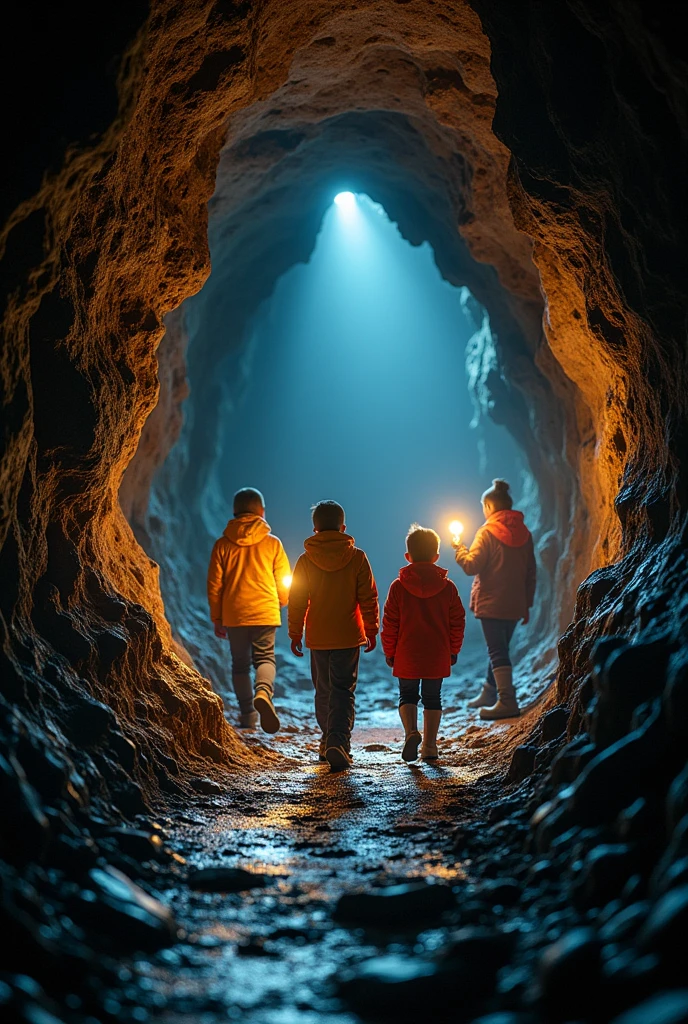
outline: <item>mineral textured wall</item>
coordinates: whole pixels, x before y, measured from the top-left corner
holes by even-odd
[[[135,813],[159,790],[212,790],[214,772],[249,755],[225,723],[219,701],[172,635],[160,596],[157,566],[142,549],[162,543],[146,499],[154,472],[177,440],[186,341],[193,396],[183,443],[161,469],[156,499],[163,514],[177,472],[202,491],[215,457],[215,430],[226,396],[215,394],[208,370],[217,354],[194,332],[201,314],[227,318],[229,358],[239,358],[247,321],[281,272],[308,253],[342,159],[358,187],[383,203],[409,241],[430,240],[446,279],[466,285],[489,312],[497,347],[499,378],[483,382],[501,410],[500,387],[516,399],[509,425],[529,456],[549,519],[542,547],[563,603],[590,568],[560,646],[559,699],[573,706],[569,733],[586,731],[561,751],[564,737],[541,730],[522,805],[554,794],[533,826],[540,853],[560,834],[578,835],[578,860],[604,832],[620,840],[616,869],[641,878],[637,891],[655,900],[682,875],[669,873],[686,831],[684,722],[688,697],[686,511],[687,382],[685,352],[685,67],[670,20],[643,4],[570,0],[554,5],[537,1],[286,3],[259,4],[156,2],[121,65],[118,115],[100,138],[69,150],[63,166],[10,215],[2,235],[3,319],[0,485],[1,745],[4,806],[22,828],[1,833],[0,854],[16,862],[57,856],[66,836],[115,812]],[[223,238],[223,259],[195,307],[172,313],[202,286],[209,274],[208,231]],[[649,820],[654,827],[652,848],[642,844]],[[656,821],[668,790],[670,815]]]

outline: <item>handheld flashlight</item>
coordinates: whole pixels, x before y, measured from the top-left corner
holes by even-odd
[[[455,520],[449,523],[449,528],[454,544],[459,542],[464,529],[463,523],[457,520]]]

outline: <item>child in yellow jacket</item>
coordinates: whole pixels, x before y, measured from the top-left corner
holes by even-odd
[[[265,503],[262,494],[253,488],[243,488],[234,495],[233,506],[234,515],[213,548],[208,571],[207,590],[210,613],[216,636],[229,639],[232,662],[232,682],[240,707],[240,727],[254,728],[258,715],[264,732],[276,733],[281,725],[273,703],[275,668],[275,632],[281,621],[280,609],[288,601],[290,566],[281,541],[272,534],[265,518]],[[251,663],[255,670],[255,696],[251,683]]]
[[[311,655],[311,672],[314,685],[316,718],[323,734],[320,747],[320,760],[327,760],[335,770],[351,765],[350,743],[355,713],[355,694],[361,645],[368,653],[375,648],[379,625],[378,595],[371,567],[364,552],[356,547],[354,539],[346,533],[344,509],[335,501],[321,501],[312,510],[314,535],[304,542],[305,551],[296,563],[289,599],[288,620],[292,652],[299,657],[303,657],[302,638],[305,621],[306,643]]]

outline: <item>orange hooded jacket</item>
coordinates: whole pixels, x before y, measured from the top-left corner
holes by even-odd
[[[270,532],[270,527],[261,516],[249,513],[229,520],[223,534],[214,544],[208,571],[207,590],[211,621],[227,626],[277,626],[281,624],[280,606],[286,605],[289,595],[288,586],[282,581],[290,572],[289,562],[280,540]]]
[[[315,534],[304,542],[305,551],[296,563],[289,599],[288,615],[289,635],[292,640],[301,641],[305,622],[307,648],[317,650],[344,649],[362,646],[368,637],[376,637],[379,627],[379,610],[377,590],[371,567],[364,552],[356,547],[353,537],[335,530],[325,530]]]

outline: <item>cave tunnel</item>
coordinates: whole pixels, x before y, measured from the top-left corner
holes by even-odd
[[[0,973],[2,1020],[70,1024],[117,1021],[416,1021],[422,1012],[447,1021],[677,1023],[688,1020],[688,998],[681,956],[688,913],[687,627],[685,50],[669,7],[602,0],[355,0],[317,4],[157,0],[118,7],[107,28],[84,3],[62,13],[15,10],[5,35],[6,118],[14,159],[6,162],[1,250],[3,304],[0,580],[0,771],[5,819],[0,835],[1,916],[8,943]],[[379,648],[361,655],[352,767],[336,773],[320,761],[309,667],[292,653],[283,627],[277,633],[277,733],[240,728],[226,642],[214,635],[204,588],[209,555],[242,485],[264,490],[267,518],[294,563],[310,530],[310,504],[325,497],[343,501],[350,531],[372,559],[382,600],[403,559],[405,532],[413,518],[441,533],[441,560],[468,605],[468,582],[454,561],[447,521],[460,516],[470,539],[481,524],[480,488],[505,475],[532,532],[539,584],[530,620],[514,634],[514,673],[522,714],[490,723],[467,705],[485,671],[485,643],[469,611],[465,645],[446,680],[438,760],[402,761],[396,684]]]

